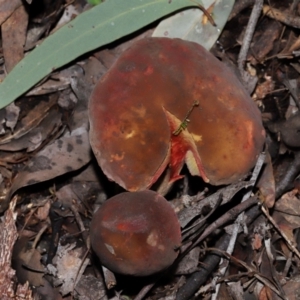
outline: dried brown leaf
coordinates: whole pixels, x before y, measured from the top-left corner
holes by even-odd
[[[11,188],[10,195],[11,195],[20,188],[26,186],[49,180],[66,173],[80,169],[90,161],[91,157],[91,153],[88,138],[88,132],[83,132],[82,134],[74,136],[66,137],[57,140],[52,144],[48,146],[40,152],[32,159],[29,162],[26,168],[15,177]]]
[[[297,196],[297,190],[293,190],[283,195],[276,203],[275,207],[275,211],[273,217],[276,221],[279,214],[289,223],[292,229],[295,229],[300,227],[300,206],[299,204],[300,202]]]
[[[273,207],[273,206],[275,202],[275,182],[272,163],[271,158],[269,152],[266,152],[265,164],[263,170],[260,175],[260,177],[257,183],[257,187],[259,188],[261,195],[262,200],[266,205],[269,208]]]
[[[4,0],[0,0],[0,25],[3,24],[15,10],[22,5],[22,0],[9,0],[11,1]]]
[[[292,300],[297,300],[299,299],[300,287],[300,276],[299,275],[292,277],[283,287],[283,289],[286,295],[287,299]]]
[[[26,37],[27,28],[28,20],[28,14],[23,4],[17,8],[7,20],[3,23],[1,28],[2,38],[3,55],[4,55],[6,71],[9,73],[13,68],[24,56],[24,48]]]
[[[55,109],[51,109],[49,112],[43,115],[41,114],[40,116],[42,119],[40,123],[36,127],[31,129],[28,133],[16,139],[14,139],[7,143],[2,145],[0,143],[0,150],[7,151],[19,151],[25,149],[29,152],[36,150],[42,143],[45,139],[51,135],[55,129],[59,128],[61,124],[61,120],[62,114]]]
[[[39,125],[41,121],[45,118],[51,109],[57,102],[58,96],[55,94],[49,97],[49,101],[48,102],[42,101],[33,109],[29,111],[27,115],[18,123],[14,132],[7,135],[6,135],[0,139],[0,145],[5,144],[11,141],[12,140],[17,139],[26,134],[34,128]]]
[[[43,285],[44,268],[42,264],[41,263],[41,254],[35,249],[31,249],[27,250],[23,249],[24,250],[19,253],[19,262],[21,266],[21,270],[20,268],[18,273],[19,277],[21,272],[22,274],[22,278],[24,282],[28,281],[31,285],[35,286],[39,286]]]

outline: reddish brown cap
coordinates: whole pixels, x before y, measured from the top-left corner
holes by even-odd
[[[114,272],[128,275],[141,276],[146,276],[164,270],[172,264],[178,255],[178,248],[181,242],[181,236],[180,225],[176,215],[172,207],[165,198],[153,191],[148,190],[139,192],[127,192],[119,194],[106,201],[93,217],[91,224],[91,241],[92,247],[103,265]]]
[[[142,190],[151,187],[168,165],[171,170],[170,182],[178,179],[182,167],[185,162],[191,173],[202,177],[205,181],[216,185],[232,183],[244,177],[254,165],[264,143],[265,135],[261,120],[260,112],[237,78],[227,67],[201,46],[195,43],[178,39],[160,38],[146,38],[137,42],[123,54],[96,86],[91,96],[89,105],[90,123],[90,139],[93,150],[100,166],[108,177],[129,191]],[[190,113],[186,122],[187,128],[180,131],[178,135],[174,135],[195,102],[200,102]]]

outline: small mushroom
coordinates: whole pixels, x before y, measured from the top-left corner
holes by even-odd
[[[191,174],[201,176],[204,181],[216,185],[233,183],[246,176],[253,166],[264,145],[265,135],[259,110],[234,74],[214,56],[198,44],[178,39],[160,38],[145,38],[135,43],[131,48],[124,52],[108,72],[98,82],[91,96],[89,106],[90,128],[90,142],[99,164],[107,177],[129,191],[143,190],[151,187],[167,168],[170,184],[182,177],[180,173],[185,162]]]
[[[92,247],[103,265],[112,271],[117,273],[136,276],[146,276],[164,270],[172,264],[178,255],[178,248],[181,242],[181,236],[180,225],[176,215],[172,207],[165,198],[153,191],[148,190],[136,192],[125,192],[117,195],[106,201],[94,215],[91,223],[90,234]]]

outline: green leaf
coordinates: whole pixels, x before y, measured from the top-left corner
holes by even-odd
[[[72,21],[47,38],[42,44],[38,46],[19,63],[8,75],[0,85],[0,108],[4,107],[13,101],[27,91],[46,76],[56,69],[66,64],[87,52],[107,44],[133,32],[175,11],[196,5],[189,0],[106,0],[106,1],[81,14]]]
[[[88,4],[89,3],[92,5],[97,5],[101,3],[103,1],[101,0],[88,0]]]

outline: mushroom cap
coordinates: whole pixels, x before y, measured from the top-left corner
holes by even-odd
[[[127,190],[134,191],[147,189],[156,181],[168,165],[172,168],[176,164],[172,180],[176,180],[185,161],[192,175],[199,175],[206,181],[216,185],[232,183],[242,178],[250,171],[263,147],[265,134],[261,119],[260,112],[237,78],[226,66],[200,45],[179,39],[159,38],[146,38],[136,42],[132,47],[125,51],[108,72],[98,82],[91,96],[89,105],[90,127],[90,142],[99,164],[106,175]],[[200,106],[194,107],[188,118],[187,127],[175,138],[172,127],[183,121],[196,100]],[[185,143],[184,147],[180,140],[181,136]],[[179,157],[172,158],[175,154]]]
[[[179,221],[172,207],[165,198],[153,191],[147,190],[138,192],[125,192],[117,195],[106,201],[94,215],[91,224],[90,232],[92,247],[103,265],[112,271],[117,273],[136,276],[146,276],[164,270],[172,264],[178,255],[178,248],[181,242],[181,234]]]

